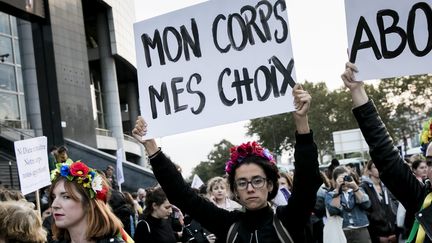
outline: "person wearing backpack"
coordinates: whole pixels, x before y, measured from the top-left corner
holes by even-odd
[[[138,223],[135,231],[134,240],[137,243],[146,242],[177,243],[176,231],[175,233],[172,227],[171,222],[169,218],[172,212],[172,206],[168,200],[163,190],[159,187],[151,190],[148,190],[145,203],[145,208],[143,214],[143,218]]]
[[[140,116],[137,120],[133,133],[134,137],[144,145],[149,155],[150,162],[155,176],[167,195],[169,200],[200,223],[205,228],[216,235],[216,242],[261,242],[270,243],[274,242],[295,243],[304,242],[305,237],[304,230],[315,204],[316,193],[322,182],[319,172],[317,148],[313,139],[313,134],[309,127],[307,115],[312,97],[297,84],[293,89],[293,93],[296,111],[292,113],[296,124],[295,171],[292,194],[287,205],[277,207],[275,214],[269,204],[278,192],[278,170],[275,162],[269,151],[256,142],[250,142],[231,148],[231,159],[227,162],[225,170],[228,175],[228,181],[231,190],[236,199],[243,206],[244,211],[235,210],[231,212],[220,208],[207,200],[197,195],[185,182],[181,174],[176,170],[175,166],[165,155],[157,145],[154,139],[142,140],[147,132],[147,125]]]

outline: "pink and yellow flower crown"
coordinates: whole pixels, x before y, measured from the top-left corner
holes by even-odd
[[[424,153],[426,152],[426,148],[431,141],[432,143],[432,116],[430,119],[423,124],[423,128],[421,133],[420,136],[420,143],[422,147],[421,149],[423,152]]]
[[[267,159],[271,164],[275,164],[274,158],[268,149],[264,148],[258,143],[255,141],[251,142],[244,143],[238,146],[235,146],[230,149],[230,160],[226,162],[225,171],[229,174],[231,173],[234,166],[241,163],[245,157],[253,155],[261,157]]]
[[[75,181],[89,191],[90,198],[94,198],[96,195],[96,198],[106,202],[108,189],[103,183],[103,179],[96,171],[80,161],[73,162],[69,161],[63,163],[56,163],[56,169],[51,171],[51,181],[55,180],[60,176],[65,177],[69,181]]]

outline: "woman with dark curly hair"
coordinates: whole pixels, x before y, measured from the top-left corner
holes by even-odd
[[[173,164],[158,147],[154,139],[146,140],[141,139],[146,135],[147,125],[140,116],[133,131],[134,137],[146,147],[155,176],[167,195],[169,200],[200,223],[217,237],[216,242],[294,242],[298,243],[305,241],[304,229],[315,203],[316,192],[322,182],[319,173],[317,148],[313,140],[312,132],[309,127],[307,113],[310,106],[311,96],[298,85],[293,88],[293,93],[296,109],[293,114],[297,130],[296,135],[295,158],[295,173],[292,194],[287,205],[277,207],[275,214],[268,202],[274,198],[278,190],[278,172],[275,161],[267,149],[265,149],[255,142],[250,142],[231,148],[231,159],[227,162],[225,170],[228,175],[228,182],[233,194],[244,208],[243,212],[236,210],[230,212],[220,208],[207,200],[197,195],[184,181],[182,177]]]

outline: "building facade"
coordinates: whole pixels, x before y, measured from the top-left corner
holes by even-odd
[[[49,146],[57,146],[70,143],[82,145],[86,153],[81,153],[76,148],[77,154],[88,154],[88,147],[114,156],[117,150],[122,149],[124,158],[132,164],[143,167],[147,166],[144,148],[130,136],[134,122],[139,113],[137,79],[135,60],[133,25],[135,20],[133,0],[114,1],[88,0],[0,0],[0,136],[11,141],[37,136],[47,136]],[[2,148],[6,154],[8,148]]]

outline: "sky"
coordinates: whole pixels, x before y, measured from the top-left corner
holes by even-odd
[[[297,82],[301,83],[305,80],[312,82],[318,82],[325,81],[330,90],[340,87],[342,83],[340,76],[344,70],[344,66],[347,59],[347,40],[344,1],[340,0],[325,1],[319,0],[286,0],[289,25],[296,71]],[[234,144],[250,141],[254,139],[245,135],[247,131],[245,126],[248,121],[235,123],[161,138],[156,140],[163,151],[182,167],[184,176],[189,177],[193,168],[201,161],[207,161],[207,156],[217,144],[224,138]],[[197,0],[161,0],[153,1],[135,0],[135,13],[137,22],[202,2]]]

